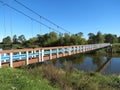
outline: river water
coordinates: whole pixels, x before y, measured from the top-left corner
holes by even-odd
[[[68,66],[71,66],[79,70],[86,71],[86,72],[91,71],[99,72],[103,74],[110,75],[108,74],[113,74],[120,75],[120,55],[116,54],[118,55],[112,54],[79,54],[77,55],[70,56],[62,58],[61,58],[58,60],[54,60],[54,65],[57,67],[62,67],[65,62],[67,62]]]

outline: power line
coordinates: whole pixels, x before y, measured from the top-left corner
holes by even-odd
[[[58,27],[63,30],[69,33],[70,35],[71,32],[56,24],[50,20],[42,16],[33,10],[26,6],[20,2],[16,0],[14,0],[15,2],[27,9],[33,13],[37,15],[41,18],[42,18],[48,22],[52,24],[58,28]]]
[[[56,30],[53,28],[41,22],[34,18],[33,18],[30,16],[26,14],[19,10],[18,10],[15,8],[11,6],[6,3],[5,3],[2,1],[0,1],[0,3],[10,8],[19,13],[23,15],[36,22],[48,28],[58,32],[61,33],[57,30]]]

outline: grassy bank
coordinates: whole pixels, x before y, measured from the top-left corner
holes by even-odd
[[[49,81],[45,79],[44,79],[40,76],[38,77],[40,78],[38,78],[33,75],[29,71],[17,69],[8,67],[3,67],[5,68],[1,68],[0,71],[0,90],[59,90],[55,88],[53,88],[53,87],[49,85]],[[41,75],[40,73],[39,75]]]
[[[2,68],[0,71],[0,90],[118,90],[120,87],[120,77],[118,76],[104,76],[100,74],[91,72],[87,72],[87,73],[80,71],[77,70],[72,67],[68,67],[66,63],[64,63],[64,67],[61,69],[62,68],[57,68],[55,67],[51,64],[47,65],[43,65],[39,67],[36,67],[32,69],[29,68],[28,70],[27,68],[21,69],[6,68]]]

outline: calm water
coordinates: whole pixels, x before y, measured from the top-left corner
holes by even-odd
[[[120,74],[120,55],[107,55],[91,54],[92,55],[86,54],[81,54],[77,55],[71,56],[63,58],[62,58],[59,60],[54,61],[55,66],[60,67],[62,67],[65,61],[67,61],[68,65],[76,68],[79,70],[88,71],[95,71],[100,72],[104,74]]]

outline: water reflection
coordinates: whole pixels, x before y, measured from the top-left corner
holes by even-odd
[[[59,68],[63,67],[64,62],[67,62],[69,66],[70,65],[71,67],[71,65],[79,70],[88,71],[95,71],[100,72],[104,74],[120,74],[120,69],[119,71],[120,65],[120,56],[114,55],[116,56],[109,54],[111,55],[107,54],[109,55],[90,54],[92,55],[88,54],[79,54],[77,55],[71,56],[63,58],[59,59],[61,60],[56,60],[53,62],[55,66]]]

